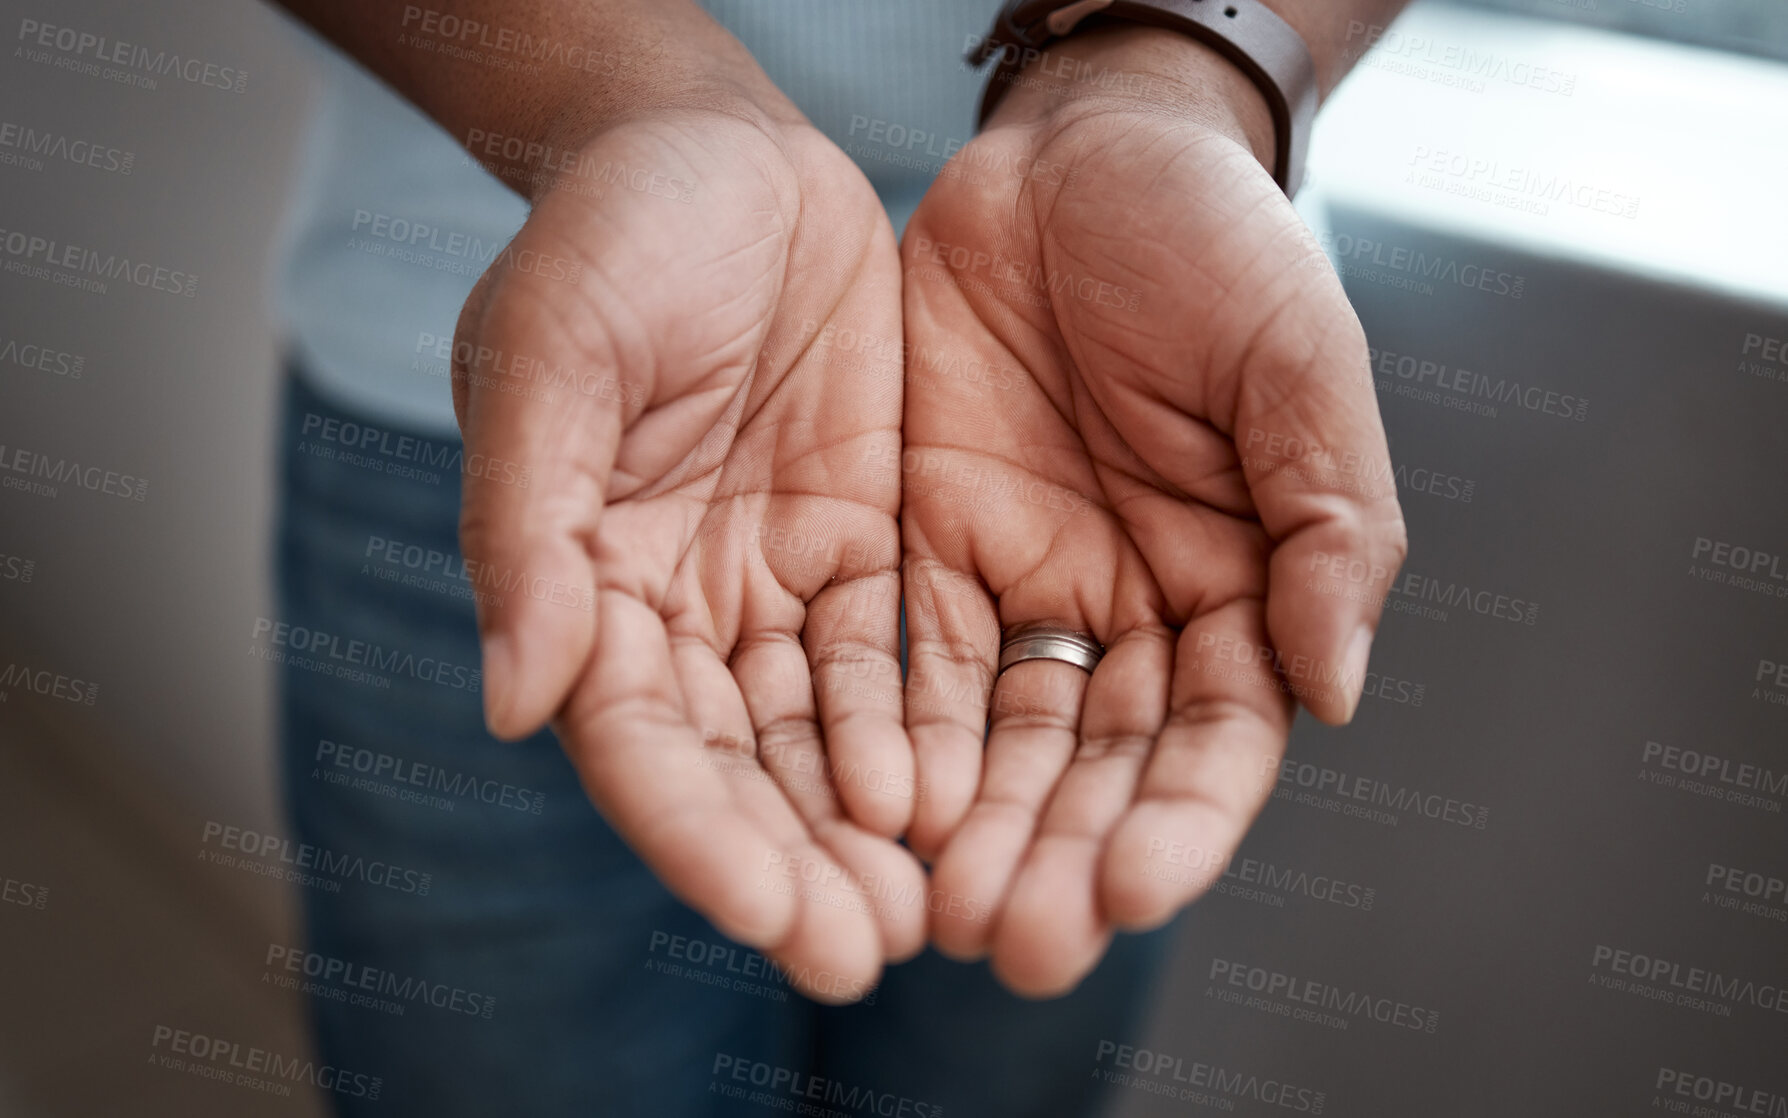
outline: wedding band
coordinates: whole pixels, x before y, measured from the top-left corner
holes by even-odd
[[[1048,622],[1033,622],[1013,626],[1003,634],[997,674],[1022,661],[1037,659],[1056,660],[1071,664],[1091,673],[1104,655],[1104,647],[1089,634]]]

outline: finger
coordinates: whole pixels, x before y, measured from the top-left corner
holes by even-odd
[[[706,747],[685,703],[663,622],[649,606],[627,595],[605,590],[601,601],[605,622],[596,639],[591,669],[557,722],[558,733],[595,806],[672,893],[711,920],[721,932],[749,946],[767,950],[789,939],[795,927],[798,907],[795,895],[761,887],[765,867],[777,864],[786,852],[759,820],[741,808],[735,783]]]
[[[766,888],[790,891],[797,901],[795,921],[787,937],[764,950],[780,967],[786,979],[808,996],[830,1005],[860,1001],[877,983],[885,953],[877,926],[880,916],[864,895],[861,881],[838,861],[832,850],[814,839],[792,842],[760,877]],[[824,827],[828,843],[838,837]],[[849,825],[837,819],[832,826],[842,829]]]
[[[1099,869],[1106,841],[1132,803],[1145,763],[1165,719],[1173,661],[1173,633],[1158,627],[1130,630],[1113,641],[1088,682],[1077,752],[1054,792],[999,918],[991,959],[995,973],[1008,988],[1028,997],[1054,997],[1073,989],[1097,963],[1111,942],[1112,926],[1100,898]]]
[[[850,874],[851,900],[872,913],[881,939],[884,961],[891,963],[903,962],[921,952],[926,941],[928,881],[918,860],[908,849],[847,820],[840,820],[817,831],[822,845]]]
[[[1273,671],[1260,600],[1246,597],[1196,619],[1177,638],[1168,716],[1145,768],[1135,802],[1118,823],[1102,855],[1099,878],[1104,910],[1120,930],[1146,930],[1160,925],[1215,882],[1269,793],[1290,725],[1293,703],[1286,683]]]
[[[758,628],[741,634],[732,650],[728,668],[749,711],[759,764],[773,779],[800,818],[810,823],[838,818],[842,810],[830,780],[815,705],[811,670],[793,618],[786,618],[777,626]]]
[[[1000,631],[993,600],[978,580],[931,558],[910,557],[903,566],[908,658],[904,697],[905,720],[915,764],[915,811],[907,842],[922,857],[934,859],[969,811],[980,783]]]
[[[934,866],[931,935],[940,952],[963,961],[984,956],[1008,892],[1035,832],[1040,816],[1077,745],[1081,705],[1087,686],[1087,673],[1073,665],[1048,659],[1020,662],[1001,674],[995,685],[991,728],[987,740],[984,773],[979,794]]]
[[[794,986],[821,1001],[842,1002],[861,999],[879,976],[881,952],[872,918],[851,902],[851,877],[811,836],[779,787],[756,767],[737,764],[738,745],[715,735],[705,749],[695,718],[736,726],[740,697],[735,703],[713,697],[738,688],[700,665],[702,652],[683,640],[674,655],[659,616],[635,598],[611,592],[604,597],[609,623],[598,637],[588,684],[578,690],[560,723],[560,734],[596,806],[671,892],[712,921],[725,935],[764,952]],[[702,715],[693,716],[686,695],[701,686]]]
[[[1325,268],[1293,288],[1289,307],[1265,326],[1274,341],[1257,346],[1242,369],[1233,434],[1259,518],[1272,540],[1266,620],[1286,681],[1311,713],[1332,724],[1350,721],[1362,693],[1370,648],[1382,611],[1382,600],[1407,552],[1407,537],[1372,382],[1365,337],[1333,274]]]
[[[597,624],[593,543],[624,423],[620,402],[573,392],[549,405],[528,395],[503,390],[503,363],[524,355],[578,368],[583,350],[563,337],[564,315],[581,313],[565,302],[580,297],[570,285],[539,283],[534,276],[510,274],[483,282],[462,313],[453,350],[456,403],[464,437],[461,541],[476,599],[483,658],[483,690],[486,722],[495,736],[512,740],[537,730],[559,706],[588,659]]]
[[[865,974],[864,951],[872,953],[871,976],[885,957],[911,955],[915,931],[924,929],[910,906],[869,904],[862,874],[875,874],[898,885],[911,876],[896,845],[884,838],[875,839],[896,853],[893,858],[873,854],[860,838],[872,838],[844,818],[838,795],[830,780],[816,709],[812,674],[802,640],[787,626],[794,618],[783,618],[783,624],[742,635],[732,652],[730,671],[750,713],[759,761],[807,831],[820,843],[797,864],[793,880],[807,907],[828,910],[814,913],[804,925],[798,945],[809,954],[827,954],[834,973]],[[831,942],[818,938],[822,927],[828,935],[852,940]],[[783,879],[789,879],[788,863],[778,863]],[[846,850],[855,864],[845,861]]]
[[[774,775],[763,767],[746,703],[733,676],[705,641],[690,638],[675,642],[678,672],[688,707],[697,713],[715,768],[726,777],[739,810],[768,836],[775,847],[757,871],[757,887],[795,897],[796,913],[787,937],[763,949],[779,965],[790,983],[816,999],[838,1004],[861,999],[877,980],[881,958],[907,958],[923,944],[924,922],[910,911],[892,905],[878,910],[876,893],[920,895],[916,862],[895,844],[866,834],[838,816],[822,774],[811,771],[816,762],[790,761],[797,772]],[[799,783],[820,807],[814,822],[802,817],[785,790],[788,783]],[[717,731],[705,729],[714,723],[728,728]],[[885,918],[886,933],[876,926]]]
[[[898,544],[889,533],[887,561],[868,569],[840,571],[839,578],[811,600],[803,633],[832,782],[850,818],[873,832],[892,838],[904,832],[912,819],[914,800],[914,759],[903,718],[899,653],[899,575],[893,566]]]
[[[747,705],[730,670],[706,641],[692,636],[671,636],[670,641],[672,661],[689,720],[697,729],[706,754],[703,764],[736,783],[754,781],[780,794],[780,787],[759,761],[756,737]],[[769,834],[782,840],[789,832],[770,827]]]
[[[733,675],[706,641],[690,636],[671,640],[673,662],[691,721],[700,728],[711,766],[726,777],[741,811],[761,827],[777,848],[758,869],[758,887],[796,897],[797,911],[789,936],[766,949],[766,954],[783,966],[791,983],[818,999],[843,1002],[860,999],[874,980],[876,969],[857,946],[865,937],[864,921],[841,909],[868,915],[872,907],[857,884],[869,872],[889,890],[919,892],[910,879],[916,873],[911,857],[892,843],[882,842],[893,858],[852,840],[851,829],[841,824],[828,828],[826,844],[817,843],[808,825],[791,806],[776,778],[760,765],[756,736],[747,703]],[[906,957],[923,944],[924,921],[891,909],[897,919],[891,923]]]
[[[760,551],[779,584],[807,606],[801,633],[831,781],[851,819],[889,838],[903,833],[912,815],[913,761],[902,718],[899,652],[899,476],[902,397],[900,266],[891,226],[885,221],[863,222],[851,203],[867,203],[880,213],[868,182],[856,175],[849,190],[810,200],[794,232],[788,258],[808,261],[787,271],[783,307],[832,307],[824,321],[784,314],[769,326],[763,353],[795,355],[782,381],[760,375],[750,397],[774,411],[773,397],[785,388],[803,393],[806,401],[740,437],[740,455],[758,448],[772,465],[775,495],[759,532]]]

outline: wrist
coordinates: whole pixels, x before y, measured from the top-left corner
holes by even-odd
[[[988,126],[1061,120],[1085,113],[1124,111],[1167,114],[1223,134],[1251,152],[1270,174],[1276,169],[1276,129],[1267,98],[1249,76],[1214,49],[1178,31],[1138,25],[1108,24],[1086,27],[1065,39],[1052,42],[1013,76],[988,119]]]
[[[451,83],[429,109],[481,166],[534,202],[561,180],[560,170],[601,134],[623,122],[673,113],[712,113],[735,117],[768,133],[805,119],[761,70],[745,47],[699,9],[681,3],[664,5],[647,15],[636,7],[621,15],[610,8],[572,9],[579,14],[541,37],[550,57],[583,58],[585,66],[534,65],[521,74],[497,76],[494,85],[489,74],[468,73],[466,83]]]
[[[725,74],[710,66],[677,74],[658,73],[651,89],[632,91],[625,97],[593,97],[588,90],[574,90],[547,110],[535,131],[543,150],[576,153],[604,133],[625,122],[674,115],[705,114],[734,118],[772,135],[785,126],[805,120],[763,75]]]

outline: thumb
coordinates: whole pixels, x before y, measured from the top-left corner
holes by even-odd
[[[1336,725],[1351,720],[1364,688],[1370,650],[1390,587],[1409,549],[1392,466],[1370,376],[1366,340],[1337,282],[1322,276],[1299,296],[1297,313],[1278,316],[1275,343],[1256,346],[1243,379],[1233,434],[1245,476],[1262,523],[1273,540],[1267,604],[1268,630],[1280,657],[1280,670],[1299,699],[1318,718]]]
[[[534,732],[556,713],[590,656],[597,628],[595,536],[623,427],[619,393],[585,393],[580,384],[616,382],[579,365],[582,355],[602,349],[566,338],[566,322],[577,322],[582,334],[597,329],[572,286],[561,292],[508,275],[485,274],[461,313],[453,353],[454,396],[464,442],[461,544],[475,598],[483,657],[485,719],[492,734],[511,741]]]

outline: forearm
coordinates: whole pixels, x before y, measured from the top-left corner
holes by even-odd
[[[276,0],[423,110],[495,172],[519,170],[514,152],[572,149],[617,119],[643,112],[680,108],[714,108],[775,118],[798,116],[741,45],[691,0],[424,0]]]

